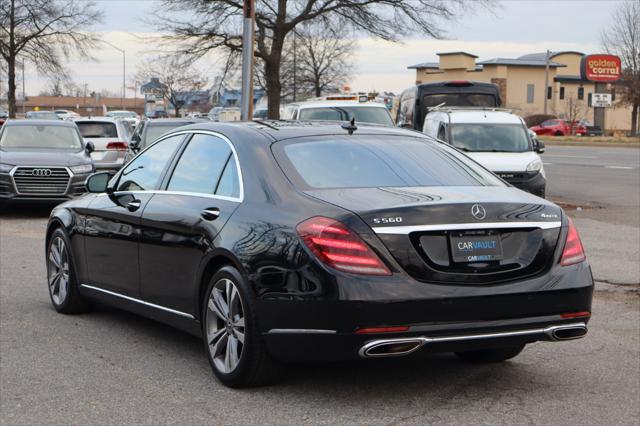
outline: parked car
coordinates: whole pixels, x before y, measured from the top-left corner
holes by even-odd
[[[410,128],[421,131],[424,124],[424,119],[431,108],[440,105],[450,107],[499,107],[501,103],[500,92],[496,84],[462,80],[437,83],[430,83],[420,84],[407,89],[400,95],[399,104],[396,119],[396,125],[405,128]]]
[[[29,111],[25,113],[25,119],[48,120],[60,120],[60,119],[56,113],[52,111]]]
[[[93,144],[83,142],[77,127],[71,122],[56,120],[8,120],[0,130],[0,204],[10,201],[63,201],[85,192],[85,181],[94,170],[90,154],[93,148]]]
[[[575,135],[579,136],[583,136],[587,134],[586,126],[580,122],[574,122],[573,127],[570,123],[563,119],[551,119],[545,121],[538,125],[530,127],[530,130],[534,131],[538,135],[561,136]]]
[[[592,125],[585,125],[585,136],[604,136],[604,132],[600,126]]]
[[[223,107],[221,107],[217,106],[219,107],[214,107],[208,112],[207,116],[209,120],[214,121],[219,121],[219,117],[220,113],[223,109]]]
[[[9,113],[1,107],[0,108],[0,120],[7,120],[9,117]]]
[[[53,111],[59,117],[57,118],[64,120],[79,117],[79,114],[73,111],[61,109]]]
[[[120,169],[124,163],[128,149],[128,141],[131,135],[130,130],[130,125],[122,120],[109,117],[83,117],[73,121],[78,127],[84,140],[93,144],[95,149],[91,154],[96,169],[114,171]]]
[[[111,111],[108,111],[106,114],[107,117],[117,118],[126,121],[130,124],[132,129],[136,128],[140,121],[140,117],[137,113],[133,111],[119,110],[115,110]]]
[[[387,108],[383,103],[335,100],[321,100],[317,101],[309,101],[289,104],[285,109],[283,119],[287,120],[310,121],[335,121],[346,122],[354,118],[356,123],[376,124],[388,127],[393,127],[394,123]]]
[[[235,387],[250,386],[272,379],[279,367],[278,361],[329,360],[398,357],[421,351],[452,351],[465,360],[492,362],[513,358],[530,342],[572,340],[586,335],[594,284],[575,225],[558,205],[511,187],[454,148],[413,131],[377,126],[358,126],[348,131],[338,124],[272,123],[204,123],[173,130],[148,147],[113,177],[103,172],[92,175],[86,183],[92,194],[59,206],[52,212],[46,231],[46,266],[51,303],[59,313],[88,311],[94,299],[158,320],[202,337],[213,372],[224,384]],[[60,326],[78,327],[66,320]]]
[[[470,157],[514,186],[544,198],[546,191],[546,177],[542,161],[537,153],[542,153],[544,147],[537,139],[533,140],[529,137],[528,130],[522,118],[508,111],[489,109],[442,108],[430,112],[425,119],[423,133],[446,142],[463,151]]]
[[[156,110],[146,114],[147,117],[151,119],[166,118],[168,118],[168,115],[166,111],[162,110]]]
[[[174,118],[170,119],[148,120],[141,122],[140,126],[136,129],[130,139],[129,144],[131,151],[130,156],[139,151],[145,148],[161,136],[166,133],[178,127],[196,123],[205,120],[186,118]]]
[[[253,119],[261,120],[265,120],[268,119],[268,108],[256,108],[253,113]]]

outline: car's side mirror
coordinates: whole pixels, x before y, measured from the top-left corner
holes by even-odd
[[[541,154],[544,153],[546,148],[544,142],[536,138],[535,141],[536,141],[535,148],[536,152]]]
[[[102,193],[109,192],[108,183],[112,175],[108,172],[100,172],[90,175],[87,179],[85,185],[88,192],[93,193]]]
[[[95,151],[95,145],[92,143],[94,142],[88,141],[90,142],[86,142],[85,147],[85,151],[88,153],[86,154],[90,154]]]

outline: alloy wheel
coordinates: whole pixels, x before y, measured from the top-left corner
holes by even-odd
[[[61,305],[65,300],[67,296],[69,288],[69,257],[65,242],[61,237],[56,237],[50,242],[47,266],[48,266],[48,280],[50,292],[53,300],[56,305]]]
[[[245,340],[245,322],[243,305],[240,294],[235,284],[230,279],[224,278],[216,282],[212,289],[208,299],[206,313],[206,336],[209,350],[215,366],[221,372],[227,374],[233,372],[239,364],[241,358]]]

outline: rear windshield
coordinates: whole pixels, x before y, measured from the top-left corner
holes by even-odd
[[[425,95],[423,98],[423,102],[424,106],[431,107],[443,104],[446,106],[455,106],[496,107],[497,105],[496,96],[489,94],[457,93],[453,93],[451,94],[435,94]]]
[[[81,122],[75,121],[78,127],[83,138],[117,138],[118,136],[117,129],[115,123],[109,122],[99,122],[91,121]]]
[[[391,118],[388,112],[385,108],[373,107],[363,107],[337,106],[335,107],[329,107],[307,108],[301,110],[299,116],[299,120],[320,121],[348,121],[355,117],[356,122],[365,123],[378,124],[386,126],[393,126]]]
[[[273,148],[278,161],[291,181],[300,189],[333,188],[400,187],[429,186],[504,186],[499,179],[470,159],[449,146],[409,137],[361,135],[363,136],[334,137],[317,140],[302,139],[277,143]]]
[[[40,149],[61,149],[78,151],[83,148],[80,138],[76,129],[72,127],[57,126],[39,125],[28,126],[26,125],[18,125],[16,126],[6,126],[2,132],[0,139],[0,148],[7,149],[15,148]]]
[[[465,151],[476,152],[522,152],[530,150],[529,140],[525,129],[522,125],[516,124],[458,123],[453,123],[451,127],[452,144],[456,147]]]

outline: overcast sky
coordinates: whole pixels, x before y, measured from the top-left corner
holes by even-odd
[[[441,25],[447,31],[446,40],[432,40],[418,37],[406,40],[401,44],[394,44],[366,38],[360,40],[358,50],[354,53],[357,70],[350,83],[353,90],[364,91],[375,89],[379,91],[388,90],[398,92],[412,84],[415,79],[415,71],[406,69],[408,65],[428,61],[437,61],[436,52],[464,50],[479,56],[481,60],[497,57],[515,57],[528,53],[547,50],[575,50],[587,53],[601,52],[600,33],[611,20],[611,14],[621,1],[590,1],[502,0],[490,11],[482,10]],[[105,12],[104,22],[94,28],[103,39],[125,49],[127,74],[133,74],[141,58],[154,56],[154,47],[140,40],[139,35],[153,33],[154,29],[143,22],[155,5],[154,1],[104,0],[97,3]],[[72,61],[69,65],[73,80],[80,85],[87,84],[90,90],[107,89],[116,92],[120,90],[122,82],[122,55],[113,48],[103,47],[94,53],[100,62],[86,62]],[[26,95],[35,95],[47,86],[47,81],[37,75],[36,70],[27,65],[26,76]],[[209,80],[214,80],[215,64],[203,64],[203,72],[210,73]],[[133,96],[133,91],[128,91],[127,96]]]

